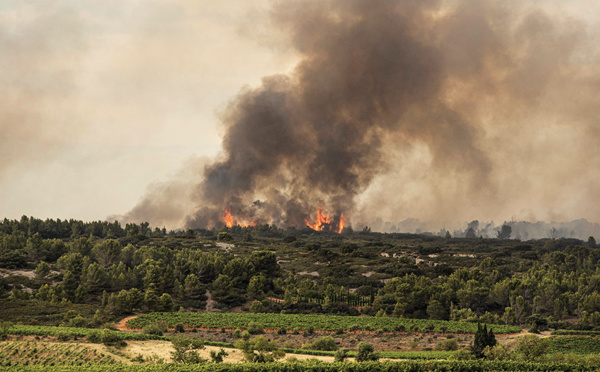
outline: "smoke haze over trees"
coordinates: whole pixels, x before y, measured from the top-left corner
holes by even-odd
[[[597,48],[585,23],[562,15],[554,2],[480,1],[349,1],[276,1],[269,13],[269,29],[278,44],[296,52],[299,61],[291,73],[264,77],[259,87],[244,88],[221,114],[224,127],[223,154],[218,160],[193,170],[186,191],[174,194],[190,196],[184,208],[168,212],[174,221],[184,219],[188,227],[221,226],[225,208],[241,221],[301,226],[319,207],[336,216],[343,212],[353,224],[372,223],[379,217],[394,224],[409,217],[436,223],[437,227],[464,228],[464,222],[475,219],[567,221],[582,218],[600,221],[600,215],[593,202],[600,197],[598,131],[600,75]],[[125,220],[151,220],[161,218],[161,199],[169,203],[162,191],[173,189],[167,186],[154,188],[134,210],[124,216]],[[519,232],[513,225],[513,238]]]

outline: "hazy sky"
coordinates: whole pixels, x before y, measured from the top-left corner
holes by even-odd
[[[219,154],[223,129],[218,115],[241,90],[258,86],[263,76],[291,71],[296,60],[294,52],[278,40],[279,29],[269,28],[265,15],[270,1],[220,0],[88,0],[54,1],[2,0],[0,4],[0,208],[0,217],[18,218],[22,215],[57,218],[99,219],[128,212],[153,188],[180,172],[184,164]],[[422,187],[438,182],[417,171],[428,161],[418,144],[408,153],[397,154],[399,163],[411,158],[408,166],[391,170],[394,177],[377,179],[364,193],[370,205],[358,204],[365,215],[373,216],[379,206],[389,204],[389,189],[395,187],[399,177],[409,178],[414,182],[403,186],[401,195],[395,197],[396,208],[383,209],[381,215],[385,219],[411,218],[411,210],[420,210],[420,193],[427,192],[442,200],[439,190]],[[555,189],[540,189],[533,204],[527,205],[532,195],[519,195],[513,209],[489,208],[480,218],[572,219],[582,217],[598,219],[597,207],[571,193],[572,199],[540,213],[539,208],[552,199]],[[518,131],[520,137],[540,140],[537,149],[549,144],[539,167],[563,167],[543,182],[561,182],[571,177],[578,188],[561,187],[556,197],[564,199],[567,191],[580,189],[597,196],[597,171],[587,173],[577,180],[555,146],[564,136],[559,124],[550,122],[546,133],[541,135]],[[591,43],[600,43],[597,37],[600,2],[593,0],[540,0],[530,3],[552,14],[582,22]],[[532,156],[523,152],[524,141],[504,144],[490,157],[496,161],[506,152],[513,158]],[[532,171],[530,163],[516,164],[518,172],[514,182],[531,182],[524,174]],[[590,132],[574,132],[568,143],[590,145]],[[589,159],[579,151],[564,150],[579,165]],[[486,144],[503,135],[487,125]],[[460,194],[459,186],[447,180],[449,193]],[[475,217],[477,204],[460,218]],[[595,151],[589,165],[594,168],[600,163]],[[415,216],[426,219],[436,217],[432,211]],[[503,175],[497,185],[511,184]],[[442,204],[440,214],[449,214]]]
[[[149,184],[163,180],[173,173],[191,156],[215,155],[220,149],[220,128],[217,114],[245,85],[257,85],[262,75],[287,70],[290,59],[257,41],[261,31],[248,21],[264,10],[262,2],[232,1],[108,0],[39,1],[5,0],[0,3],[0,159],[0,217],[17,218],[25,214],[39,217],[99,219],[131,209],[142,196]]]

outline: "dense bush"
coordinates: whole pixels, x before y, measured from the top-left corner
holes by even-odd
[[[263,334],[264,332],[264,326],[261,324],[257,322],[252,322],[248,323],[248,332],[253,335],[259,334]]]
[[[333,337],[328,336],[324,337],[321,337],[314,340],[310,343],[303,346],[304,349],[316,350],[329,351],[334,351],[338,349],[337,343]]]
[[[458,349],[458,342],[454,339],[447,339],[449,340],[445,340],[441,343],[436,346],[436,350],[453,351]]]
[[[357,362],[373,361],[377,361],[379,359],[379,355],[374,351],[373,344],[365,342],[361,342],[358,346],[358,351],[355,358]]]

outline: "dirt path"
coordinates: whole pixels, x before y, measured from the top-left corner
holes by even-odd
[[[522,337],[529,334],[534,334],[541,338],[545,338],[550,337],[552,336],[550,331],[545,331],[537,333],[532,333],[525,329],[522,330],[522,331],[518,333],[506,334],[495,334],[496,338],[509,338]]]
[[[121,331],[128,331],[131,329],[126,326],[126,322],[137,317],[137,315],[131,315],[133,316],[129,316],[123,319],[116,324],[116,328]]]
[[[552,336],[550,331],[545,331],[538,334],[532,333],[525,329],[523,329],[520,333],[508,334],[497,334],[496,336],[498,343],[506,345],[513,348],[516,344],[518,339],[527,336],[525,335],[533,334],[541,338],[555,337],[557,336]]]

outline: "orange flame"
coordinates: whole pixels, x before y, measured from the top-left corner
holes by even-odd
[[[317,218],[316,222],[312,224],[306,219],[305,220],[306,225],[314,230],[319,231],[321,231],[331,223],[327,214],[324,214],[322,209],[318,207],[317,214]]]
[[[224,214],[223,221],[224,221],[226,226],[229,228],[233,227],[234,223],[234,220],[232,215],[231,214],[229,209],[225,209]]]
[[[307,226],[316,231],[330,230],[341,234],[346,223],[346,220],[342,212],[340,216],[339,222],[336,229],[333,219],[332,221],[328,214],[324,213],[323,209],[319,208],[317,210],[317,217],[316,222],[312,223],[307,219],[305,219],[306,226]]]
[[[346,221],[345,216],[344,218],[343,211],[340,216],[340,219],[338,229],[338,234],[341,234],[344,228]]]
[[[225,209],[224,213],[223,220],[225,224],[228,228],[231,228],[236,225],[243,227],[256,226],[256,222],[255,221],[239,223],[240,222],[236,222],[229,209]]]

